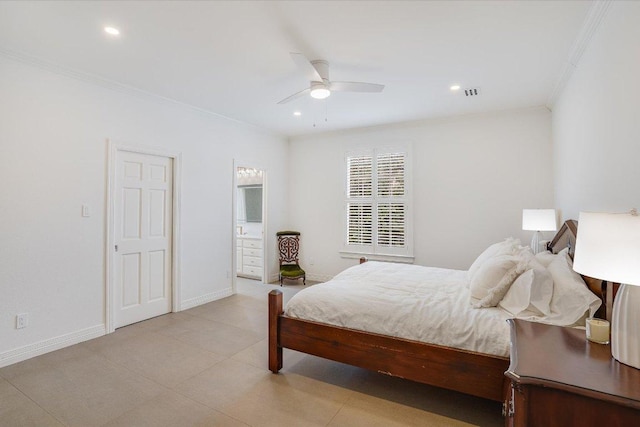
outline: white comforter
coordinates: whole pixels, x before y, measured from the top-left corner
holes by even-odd
[[[360,330],[500,356],[509,356],[509,328],[505,320],[513,316],[499,308],[488,308],[476,309],[471,306],[466,271],[408,265],[402,265],[370,261],[347,269],[328,282],[310,287],[293,296],[286,307],[285,312],[288,316]]]

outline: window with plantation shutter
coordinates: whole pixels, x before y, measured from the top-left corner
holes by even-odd
[[[372,170],[373,158],[370,156],[361,156],[348,158],[348,193],[350,198],[367,197],[371,197],[372,193]]]
[[[405,175],[405,153],[390,153],[377,155],[377,175],[378,179],[377,188],[377,193],[378,197],[386,198],[395,197],[404,197],[405,193],[404,183]]]
[[[348,244],[353,245],[372,245],[372,208],[371,204],[355,203],[350,203],[348,206]]]
[[[407,185],[408,175],[408,154],[406,150],[372,150],[364,153],[349,153],[346,157],[347,178],[346,183],[346,233],[344,254],[373,255],[391,256],[412,257],[411,240],[409,234],[409,205]]]
[[[386,247],[404,247],[405,243],[405,205],[402,203],[380,203],[378,206],[378,226],[377,241],[378,245]]]

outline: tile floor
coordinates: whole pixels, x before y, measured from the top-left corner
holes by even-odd
[[[465,426],[469,425],[498,426],[503,424],[499,404],[383,375],[285,349],[283,370],[277,376],[267,371],[267,292],[275,288],[284,289],[285,301],[301,289],[302,285],[277,286],[244,279],[237,281],[239,294],[179,313],[173,313],[119,329],[114,333],[0,369],[0,426],[235,426]]]

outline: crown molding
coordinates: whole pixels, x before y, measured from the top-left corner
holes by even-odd
[[[613,2],[613,0],[598,0],[593,2],[591,7],[570,52],[568,59],[564,66],[562,71],[547,102],[547,107],[551,109],[563,91],[574,72],[584,52],[590,43],[595,33],[603,21],[608,10]]]
[[[273,133],[263,128],[202,108],[170,98],[166,97],[131,86],[93,74],[60,65],[54,62],[13,50],[0,46],[0,56],[44,70],[75,79],[94,85],[156,103],[161,104],[175,106],[201,114],[232,122],[245,127],[251,128],[258,131],[273,134]]]

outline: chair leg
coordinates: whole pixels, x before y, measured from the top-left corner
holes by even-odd
[[[306,286],[306,275],[307,274],[303,275],[303,286]]]
[[[279,275],[280,282],[281,288],[283,285],[283,276],[281,275]]]

